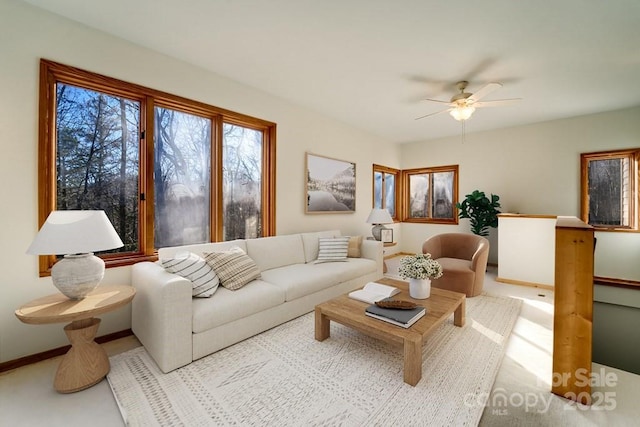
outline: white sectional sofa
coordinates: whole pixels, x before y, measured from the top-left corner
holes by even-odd
[[[159,263],[143,262],[132,266],[132,283],[137,292],[132,304],[132,330],[161,369],[165,373],[313,310],[317,304],[383,277],[383,245],[377,241],[363,239],[360,258],[348,258],[346,262],[313,263],[318,256],[318,238],[341,236],[338,230],[308,233],[159,249],[160,258],[170,257],[179,252],[189,251],[201,255],[206,252],[223,251],[236,246],[241,248],[255,261],[261,272],[261,277],[234,291],[219,287],[211,298],[192,298],[192,283],[187,279],[165,271]]]

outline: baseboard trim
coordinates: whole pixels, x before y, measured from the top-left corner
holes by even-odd
[[[509,284],[539,288],[549,290],[554,290],[554,287],[552,285],[542,284],[531,282],[516,280],[497,277],[495,280],[497,282],[505,283]]]
[[[640,281],[636,281],[625,279],[620,279],[604,277],[594,276],[594,284],[601,285],[613,286],[618,287],[636,289],[640,289]]]
[[[0,373],[15,369],[55,357],[66,354],[71,347],[71,345],[64,346],[27,356],[12,360],[0,363]],[[120,331],[98,337],[94,340],[99,344],[101,344],[118,339],[133,335],[131,328],[126,330]]]

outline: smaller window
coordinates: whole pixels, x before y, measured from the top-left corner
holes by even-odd
[[[410,222],[416,222],[450,224],[458,224],[457,210],[455,205],[458,197],[458,165],[447,166],[415,169],[402,171],[404,187],[404,214],[403,221]]]
[[[391,168],[374,164],[373,167],[373,208],[386,208],[389,212],[392,218],[396,221],[399,219],[398,210],[398,191],[400,171],[396,169]]]
[[[640,149],[632,149],[581,154],[581,214],[582,220],[600,230],[607,231],[633,231],[638,230],[638,168],[637,163],[640,156]]]

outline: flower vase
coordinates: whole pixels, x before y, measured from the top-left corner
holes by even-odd
[[[428,279],[419,279],[409,278],[409,294],[411,298],[418,299],[425,299],[429,298],[430,294],[431,286],[431,280],[427,278]]]

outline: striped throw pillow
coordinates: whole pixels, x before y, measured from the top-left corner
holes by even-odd
[[[346,262],[347,258],[349,242],[350,237],[346,236],[341,237],[325,238],[319,238],[319,250],[318,257],[315,263],[338,262]]]
[[[208,263],[202,258],[194,253],[186,252],[181,252],[176,254],[173,258],[164,259],[160,260],[161,265],[169,272],[179,275],[191,281],[193,286],[192,293],[192,297],[209,297],[213,295],[217,289],[219,284],[219,279],[214,271]]]
[[[261,274],[259,269],[253,260],[239,247],[234,247],[227,251],[207,253],[203,254],[206,261],[213,269],[220,279],[221,285],[230,290],[237,290],[253,280],[260,278]]]

